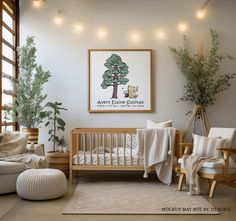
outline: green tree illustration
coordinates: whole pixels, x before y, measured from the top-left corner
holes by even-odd
[[[112,54],[106,61],[106,62],[104,65],[107,69],[104,73],[102,77],[103,79],[101,86],[104,89],[106,89],[111,86],[113,87],[113,91],[111,99],[112,98],[113,98],[117,99],[118,87],[120,85],[125,85],[130,80],[124,77],[129,73],[127,64],[122,61],[121,57],[115,54]]]

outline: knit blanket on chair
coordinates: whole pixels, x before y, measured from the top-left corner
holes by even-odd
[[[198,155],[185,155],[182,157],[182,161],[183,160],[181,165],[185,171],[186,177],[186,182],[189,186],[189,193],[192,195],[198,195],[202,192],[200,190],[200,185],[198,173],[202,166],[205,162],[214,162],[218,160],[212,158],[200,156]]]

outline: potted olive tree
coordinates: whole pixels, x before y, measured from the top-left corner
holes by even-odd
[[[42,120],[45,116],[44,107],[44,102],[47,96],[47,95],[43,93],[43,86],[49,79],[51,75],[49,71],[44,71],[41,65],[37,64],[36,59],[36,49],[34,41],[34,37],[28,36],[24,45],[18,49],[19,65],[19,76],[16,82],[15,88],[16,98],[15,113],[16,111],[16,119],[20,126],[22,126],[22,132],[29,134],[29,143],[33,141],[33,142],[38,143],[38,127]]]
[[[192,53],[187,44],[187,39],[184,35],[184,48],[178,47],[179,48],[169,47],[174,56],[177,64],[179,68],[186,78],[187,82],[184,86],[183,95],[180,99],[180,101],[185,102],[190,102],[194,104],[193,110],[190,111],[191,115],[183,138],[184,139],[191,127],[194,123],[196,119],[200,119],[202,124],[203,132],[205,135],[208,133],[209,127],[208,119],[206,113],[206,109],[208,105],[213,105],[215,101],[218,94],[223,91],[229,89],[231,84],[231,80],[235,77],[235,73],[221,73],[220,68],[221,63],[225,60],[231,60],[234,58],[227,54],[219,54],[219,44],[218,35],[216,31],[212,30],[210,31],[211,37],[211,47],[209,53],[203,53],[201,50],[196,53]]]

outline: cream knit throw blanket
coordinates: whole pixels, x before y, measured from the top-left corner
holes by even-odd
[[[184,168],[186,176],[186,182],[189,186],[189,193],[192,195],[198,195],[201,193],[200,188],[200,184],[199,179],[198,172],[202,166],[205,162],[214,162],[218,160],[216,159],[195,155],[184,155],[182,158],[183,161],[182,162],[181,166]]]
[[[174,146],[175,134],[176,128],[164,128],[162,129],[137,129],[137,135],[138,141],[137,150],[138,158],[143,158],[144,166],[144,178],[147,178],[150,171],[150,167],[154,165],[159,180],[166,184],[170,185],[172,178],[172,165],[174,154]]]

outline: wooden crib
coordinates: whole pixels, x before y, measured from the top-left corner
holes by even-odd
[[[135,152],[136,147],[137,143],[135,135],[136,133],[136,128],[76,128],[71,130],[70,135],[70,171],[69,175],[70,179],[70,182],[72,182],[73,176],[73,171],[86,170],[144,170],[142,160],[140,160]],[[180,135],[179,129],[178,131],[177,129],[175,139],[175,155],[178,159],[181,155],[181,150],[179,149]]]

